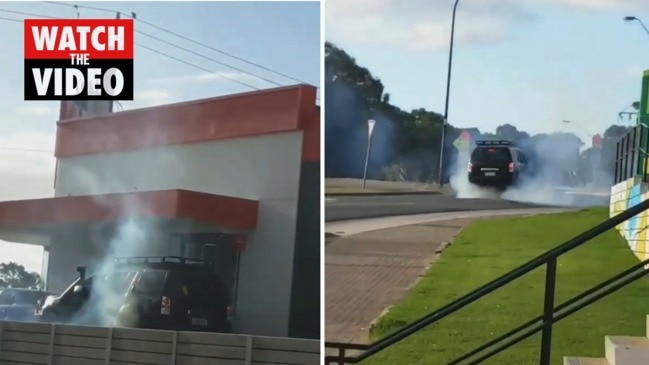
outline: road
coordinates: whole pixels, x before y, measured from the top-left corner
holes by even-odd
[[[325,198],[325,221],[329,222],[368,218],[416,214],[437,213],[463,211],[491,210],[529,208],[544,207],[540,205],[495,199],[458,199],[452,196],[430,194],[432,195],[383,195],[361,196],[338,196]]]

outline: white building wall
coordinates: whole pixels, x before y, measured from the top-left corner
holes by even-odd
[[[55,196],[86,195],[170,189],[183,189],[258,200],[260,204],[257,230],[249,236],[246,250],[241,256],[237,304],[237,322],[239,331],[256,335],[286,336],[288,332],[291,281],[297,212],[302,143],[302,132],[293,132],[255,137],[123,152],[59,159]],[[51,254],[49,267],[52,271],[57,266],[56,255]]]

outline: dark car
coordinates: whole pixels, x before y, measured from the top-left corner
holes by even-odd
[[[4,288],[0,290],[0,320],[21,321],[34,321],[35,319],[34,313],[42,302],[49,296],[54,294],[48,292],[36,289],[16,288]]]
[[[163,257],[138,257],[117,259],[110,269],[88,276],[85,267],[79,267],[80,277],[59,296],[50,298],[43,305],[40,322],[69,323],[102,326],[113,326],[155,329],[230,333],[232,329],[230,318],[230,295],[227,285],[215,272],[213,263],[207,261],[167,256]]]
[[[503,141],[476,141],[477,147],[472,151],[468,168],[468,174],[469,182],[479,186],[492,187],[503,190],[518,183],[521,177],[528,173],[528,160],[522,151],[511,141],[501,140]]]

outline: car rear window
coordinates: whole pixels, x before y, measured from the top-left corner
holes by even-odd
[[[503,162],[507,163],[512,161],[511,153],[508,148],[504,147],[479,147],[474,150],[471,156],[472,161],[477,162]]]
[[[130,286],[132,280],[136,273],[131,271],[115,271],[103,277],[103,280],[100,285],[104,286],[104,290],[109,290],[111,293],[119,295],[124,295]]]
[[[165,280],[167,275],[167,270],[147,269],[142,272],[134,286],[134,291],[149,296],[156,296],[161,295],[164,289]]]

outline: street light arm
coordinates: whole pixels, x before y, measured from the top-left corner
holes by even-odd
[[[627,16],[623,19],[628,22],[637,21],[643,28],[648,35],[649,35],[649,29],[648,29],[640,18],[633,16]]]
[[[585,128],[579,123],[575,122],[571,120],[563,120],[562,122],[566,124],[572,124],[574,125],[583,132],[590,138],[592,138],[595,136],[592,134]]]
[[[635,18],[643,28],[648,35],[649,35],[649,30],[642,21],[641,19],[637,18]]]

